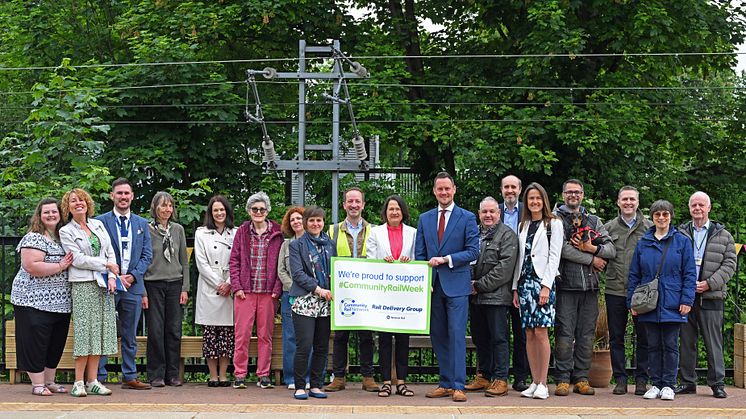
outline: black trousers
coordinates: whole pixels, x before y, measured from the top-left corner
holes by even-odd
[[[508,317],[508,306],[502,306],[482,304],[469,304],[472,338],[477,350],[478,369],[487,380],[507,380],[509,368],[509,340]]]
[[[148,332],[147,347],[147,371],[149,380],[162,379],[166,381],[179,378],[180,353],[183,309],[179,303],[182,281],[145,281],[149,307],[145,312]]]
[[[348,358],[348,345],[350,330],[336,330],[333,345],[333,372],[336,377],[345,377]],[[357,331],[359,342],[360,365],[361,373],[364,377],[372,377],[374,372],[373,362],[374,344],[372,331]]]
[[[303,316],[292,312],[292,317],[296,341],[296,351],[294,361],[294,380],[296,389],[305,389],[306,377],[310,375],[310,388],[321,388],[323,385],[323,372],[328,358],[329,338],[331,329],[330,322],[330,317],[313,317]],[[308,363],[309,354],[311,357],[310,368]]]
[[[59,364],[66,342],[71,317],[70,313],[56,313],[39,310],[31,307],[14,306],[16,325],[17,353],[18,370],[34,373],[41,373],[46,368],[54,369]]]
[[[605,294],[605,298],[607,311],[607,318],[610,342],[610,349],[613,375],[617,382],[626,382],[628,377],[626,370],[625,347],[625,338],[629,315],[629,310],[626,304],[626,297]],[[647,382],[649,378],[648,373],[648,349],[647,334],[645,330],[645,324],[637,321],[637,318],[633,316],[636,344],[635,350],[636,362],[635,379]]]
[[[509,309],[509,316],[511,324],[512,334],[512,363],[514,382],[525,382],[530,372],[527,356],[525,331],[522,326],[520,316],[520,309],[511,305]]]
[[[409,334],[398,333],[378,332],[379,348],[379,361],[381,370],[381,374],[383,381],[390,381],[392,373],[391,369],[392,361],[392,338],[395,338],[394,355],[394,360],[396,368],[397,380],[406,380],[408,372],[409,340]]]

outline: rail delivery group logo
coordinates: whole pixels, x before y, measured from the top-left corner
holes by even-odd
[[[354,299],[350,298],[343,298],[339,303],[339,310],[341,315],[345,317],[351,317],[360,312],[365,312],[369,310],[367,304],[362,303],[358,302]]]

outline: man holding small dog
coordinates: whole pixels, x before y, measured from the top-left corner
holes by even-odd
[[[596,393],[588,381],[588,371],[590,367],[595,336],[595,328],[598,312],[599,272],[605,268],[607,261],[615,256],[615,248],[602,222],[598,217],[589,214],[581,205],[584,195],[584,188],[582,182],[576,179],[570,179],[563,183],[563,204],[555,209],[555,214],[563,221],[565,234],[560,263],[560,276],[557,280],[555,331],[555,380],[557,384],[555,392],[556,396],[567,396],[570,391],[570,384],[573,383],[573,392],[585,395],[592,395]]]

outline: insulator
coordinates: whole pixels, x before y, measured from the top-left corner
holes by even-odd
[[[264,142],[263,141],[262,146],[264,153],[265,160],[269,162],[274,162],[276,159],[276,153],[275,151],[273,142],[268,138],[266,138]]]
[[[367,159],[367,152],[365,148],[365,141],[362,136],[358,135],[353,136],[352,142],[356,153],[357,159],[362,161]]]
[[[275,68],[269,67],[265,67],[263,70],[263,76],[267,79],[272,79],[276,77],[277,75],[277,71]]]
[[[366,68],[362,66],[359,62],[356,61],[351,63],[350,68],[351,66],[351,71],[357,75],[362,78],[364,78],[368,77],[368,72]]]

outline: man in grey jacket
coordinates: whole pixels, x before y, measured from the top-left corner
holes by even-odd
[[[624,186],[619,190],[617,204],[619,208],[619,216],[604,225],[615,247],[616,256],[608,261],[606,268],[605,297],[613,373],[616,383],[613,393],[619,395],[627,393],[627,377],[625,357],[625,338],[629,315],[626,301],[629,267],[638,241],[653,224],[639,209],[639,191],[632,186]],[[643,323],[637,321],[637,316],[633,317],[636,339],[635,353],[636,359],[635,382],[635,395],[644,395],[647,390],[648,375],[647,370],[647,338]]]
[[[509,309],[512,303],[512,278],[518,254],[518,238],[511,228],[500,222],[501,218],[498,203],[493,197],[486,197],[481,201],[479,210],[480,228],[480,256],[472,266],[472,293],[469,306],[472,338],[477,350],[478,366],[477,377],[464,388],[469,391],[485,390],[485,396],[492,397],[506,395],[508,391],[507,381],[509,368],[509,332],[508,321]]]
[[[696,381],[697,347],[698,335],[702,336],[705,344],[708,365],[707,384],[711,387],[714,397],[719,398],[727,397],[724,387],[725,368],[723,354],[723,337],[722,333],[724,309],[724,301],[727,291],[727,283],[736,270],[736,257],[734,238],[720,223],[709,220],[709,213],[711,209],[711,200],[705,192],[697,191],[690,197],[688,206],[692,220],[678,227],[680,231],[689,237],[692,241],[697,274],[697,283],[695,301],[686,323],[680,329],[680,369],[681,385],[674,390],[676,394],[696,394]]]
[[[576,179],[569,179],[563,185],[563,194],[564,204],[555,209],[555,214],[563,221],[565,234],[560,265],[560,277],[557,283],[555,329],[555,379],[556,385],[555,396],[568,396],[570,389],[570,383],[574,384],[573,392],[585,395],[593,395],[596,391],[588,384],[588,371],[590,367],[595,336],[595,328],[598,312],[599,272],[605,268],[607,261],[615,256],[614,246],[600,219],[587,213],[581,205],[584,194],[583,183]]]

